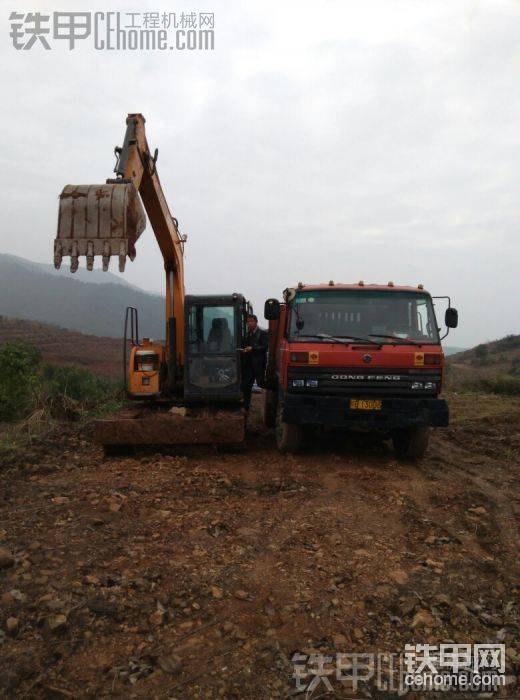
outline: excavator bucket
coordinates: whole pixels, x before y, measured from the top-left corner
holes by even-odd
[[[108,270],[110,256],[119,256],[119,270],[123,273],[127,256],[133,261],[136,255],[135,244],[145,227],[146,218],[137,192],[133,184],[129,181],[114,184],[86,185],[66,185],[59,197],[58,229],[54,245],[54,263],[56,268],[60,268],[63,256],[71,256],[71,272],[75,272],[79,265],[79,256],[85,256],[87,269],[92,271],[95,256],[102,256],[103,270]]]

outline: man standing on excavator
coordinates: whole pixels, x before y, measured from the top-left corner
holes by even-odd
[[[268,343],[268,337],[267,332],[258,326],[258,320],[256,315],[250,313],[246,320],[247,330],[244,341],[244,347],[242,350],[242,389],[244,397],[244,404],[247,412],[249,410],[253,385],[255,381],[259,387],[264,387],[264,382]]]

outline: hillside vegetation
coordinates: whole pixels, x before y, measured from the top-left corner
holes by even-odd
[[[23,419],[31,415],[35,410],[40,410],[51,417],[71,419],[76,419],[82,409],[97,408],[100,403],[104,402],[109,394],[119,389],[115,382],[110,382],[94,375],[86,369],[77,367],[59,367],[43,363],[39,351],[35,347],[19,342],[7,342],[0,346],[0,364],[2,368],[0,375],[0,422],[11,422]]]
[[[34,346],[45,363],[63,366],[79,366],[101,376],[117,379],[122,376],[122,341],[118,339],[84,334],[68,330],[44,323],[0,316],[0,345],[9,342],[22,342],[27,345]]]
[[[50,433],[59,424],[87,420],[92,416],[119,409],[122,401],[122,345],[120,340],[86,335],[58,328],[52,325],[0,316],[0,427],[0,463],[4,465],[22,449]]]
[[[509,335],[504,338],[487,343],[478,345],[474,348],[451,356],[448,360],[448,379],[450,387],[454,389],[479,390],[512,395],[520,395],[520,335]]]

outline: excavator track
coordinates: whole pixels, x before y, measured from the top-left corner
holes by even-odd
[[[124,410],[108,418],[97,420],[94,425],[94,438],[97,443],[106,447],[148,445],[241,444],[245,436],[245,411],[240,408],[234,410],[211,407],[196,408],[174,407],[168,410],[154,409],[147,406],[124,409]]]

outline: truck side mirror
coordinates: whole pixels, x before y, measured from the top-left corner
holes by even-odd
[[[265,319],[270,321],[279,319],[280,313],[280,302],[276,299],[272,298],[266,300],[264,308],[264,315]]]
[[[445,317],[445,324],[447,328],[456,328],[458,325],[458,310],[452,307],[446,308]]]

